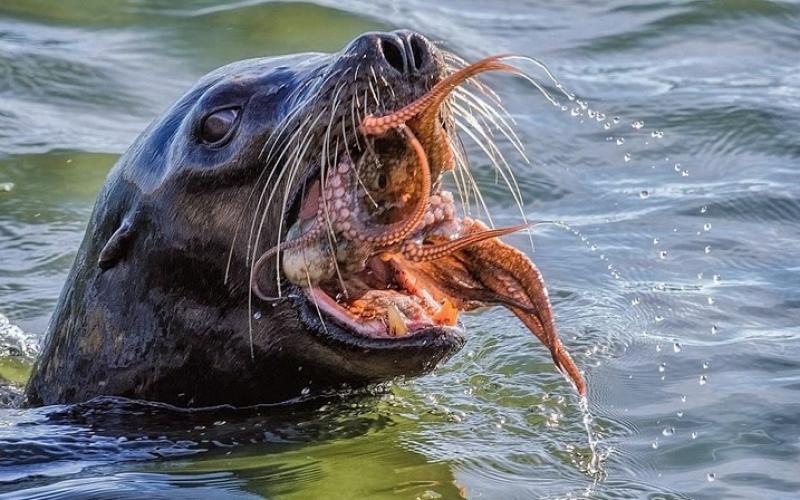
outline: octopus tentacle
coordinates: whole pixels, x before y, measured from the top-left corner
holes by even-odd
[[[427,211],[429,204],[432,181],[429,163],[424,148],[409,127],[400,124],[395,127],[404,134],[408,143],[412,148],[417,156],[419,171],[421,175],[419,189],[419,197],[410,215],[404,219],[387,225],[368,225],[363,221],[367,218],[362,216],[360,206],[356,197],[357,189],[351,189],[346,205],[339,213],[347,216],[340,220],[340,226],[346,238],[362,241],[380,247],[385,247],[401,242],[419,226]]]
[[[529,224],[522,224],[504,228],[500,228],[471,233],[466,236],[456,239],[437,244],[423,245],[410,240],[405,242],[401,251],[403,255],[406,259],[411,261],[420,262],[440,259],[452,253],[479,242],[513,233],[526,228]]]
[[[253,265],[251,288],[258,297],[266,301],[269,297],[260,288],[257,279],[261,274],[261,269],[267,262],[267,261],[279,251],[292,251],[309,245],[315,241],[322,232],[323,224],[322,216],[318,213],[311,226],[300,236],[294,239],[284,241],[265,251]]]
[[[477,263],[469,268],[485,286],[499,294],[530,306],[524,309],[513,306],[509,307],[550,351],[553,360],[557,367],[571,379],[580,395],[586,395],[586,384],[579,370],[561,342],[557,332],[548,293],[541,274],[534,264],[524,253],[496,239],[478,243],[466,249],[470,259]],[[478,221],[474,221],[473,231],[485,230],[486,226]]]
[[[452,74],[436,83],[429,92],[411,103],[389,114],[381,116],[367,115],[359,125],[359,131],[365,135],[379,136],[419,115],[429,109],[438,109],[453,89],[468,79],[481,73],[494,70],[518,72],[516,68],[508,64],[499,61],[507,55],[498,55],[483,59]]]

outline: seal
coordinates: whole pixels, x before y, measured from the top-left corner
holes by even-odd
[[[241,61],[218,69],[203,78],[149,127],[117,162],[100,192],[84,238],[53,315],[41,353],[24,394],[27,405],[73,403],[105,395],[160,401],[180,406],[247,405],[281,402],[309,394],[424,374],[462,347],[466,339],[457,312],[497,303],[510,309],[549,347],[557,366],[570,375],[581,393],[586,391],[581,377],[557,337],[547,293],[538,270],[524,254],[497,239],[526,225],[492,230],[473,218],[457,216],[453,195],[442,188],[442,176],[464,161],[450,104],[454,89],[484,70],[514,70],[496,57],[456,69],[447,55],[419,33],[404,30],[360,35],[337,54],[306,54]]]

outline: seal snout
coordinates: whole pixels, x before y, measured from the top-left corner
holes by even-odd
[[[391,73],[397,76],[409,78],[429,78],[439,73],[440,69],[436,47],[424,36],[416,32],[408,30],[399,30],[391,32],[376,32],[364,34],[353,41],[346,51],[359,57],[375,67],[385,68],[387,73]]]

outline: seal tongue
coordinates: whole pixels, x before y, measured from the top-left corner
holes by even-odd
[[[298,217],[302,221],[308,220],[316,216],[318,210],[321,191],[320,180],[316,179],[312,185],[308,187],[302,201]]]

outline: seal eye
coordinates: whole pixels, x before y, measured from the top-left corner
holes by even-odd
[[[239,108],[227,108],[212,113],[204,118],[199,131],[202,141],[211,145],[220,145],[224,140],[228,138],[236,123],[239,113]]]

